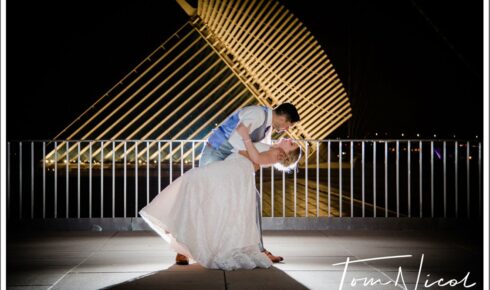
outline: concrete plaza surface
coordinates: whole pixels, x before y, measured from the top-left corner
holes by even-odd
[[[175,266],[175,255],[163,239],[151,231],[9,231],[7,238],[7,289],[381,289],[414,289],[417,283],[417,289],[484,289],[483,284],[483,234],[473,231],[447,230],[354,230],[264,231],[265,247],[273,253],[284,257],[284,261],[266,269],[227,271],[206,269],[195,263],[188,266]],[[379,282],[372,286],[363,285],[364,278]],[[438,286],[452,279],[457,285]],[[442,278],[440,282],[429,288],[425,287]],[[463,284],[470,285],[476,283],[473,287],[465,288]],[[345,263],[348,258],[351,263],[345,268]],[[359,281],[353,286],[352,281]]]

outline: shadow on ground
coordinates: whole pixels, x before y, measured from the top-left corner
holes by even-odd
[[[296,289],[300,290],[307,289],[304,285],[295,280],[281,270],[273,266],[267,269],[260,269],[227,271],[204,268],[200,265],[196,263],[186,266],[174,265],[165,270],[153,272],[149,274],[114,285],[102,289],[183,289],[282,289]]]

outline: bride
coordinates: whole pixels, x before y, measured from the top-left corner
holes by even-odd
[[[151,202],[138,212],[150,227],[169,243],[173,250],[190,258],[207,268],[230,270],[238,269],[269,268],[273,263],[259,248],[259,234],[256,222],[256,198],[255,173],[261,166],[274,166],[279,169],[287,171],[295,167],[301,155],[301,150],[298,144],[289,139],[281,139],[277,144],[252,143],[249,136],[249,128],[240,123],[236,129],[242,138],[247,150],[233,153],[224,160],[215,162],[203,167],[198,167],[190,169],[160,192]]]

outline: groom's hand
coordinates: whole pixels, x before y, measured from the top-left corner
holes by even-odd
[[[251,126],[251,123],[248,127],[242,123],[239,123],[239,124],[236,128],[237,133],[243,138],[249,138],[249,134]]]

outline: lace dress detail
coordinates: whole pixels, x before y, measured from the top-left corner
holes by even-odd
[[[156,232],[169,243],[172,249],[191,258],[206,268],[232,270],[239,269],[268,268],[273,264],[268,257],[258,249],[259,235],[256,223],[256,195],[255,174],[252,162],[238,153],[233,153],[222,161],[216,161],[206,166],[190,169],[160,192],[147,206],[140,210],[139,214],[150,226]],[[261,143],[253,143],[260,152],[267,151],[271,146]]]

